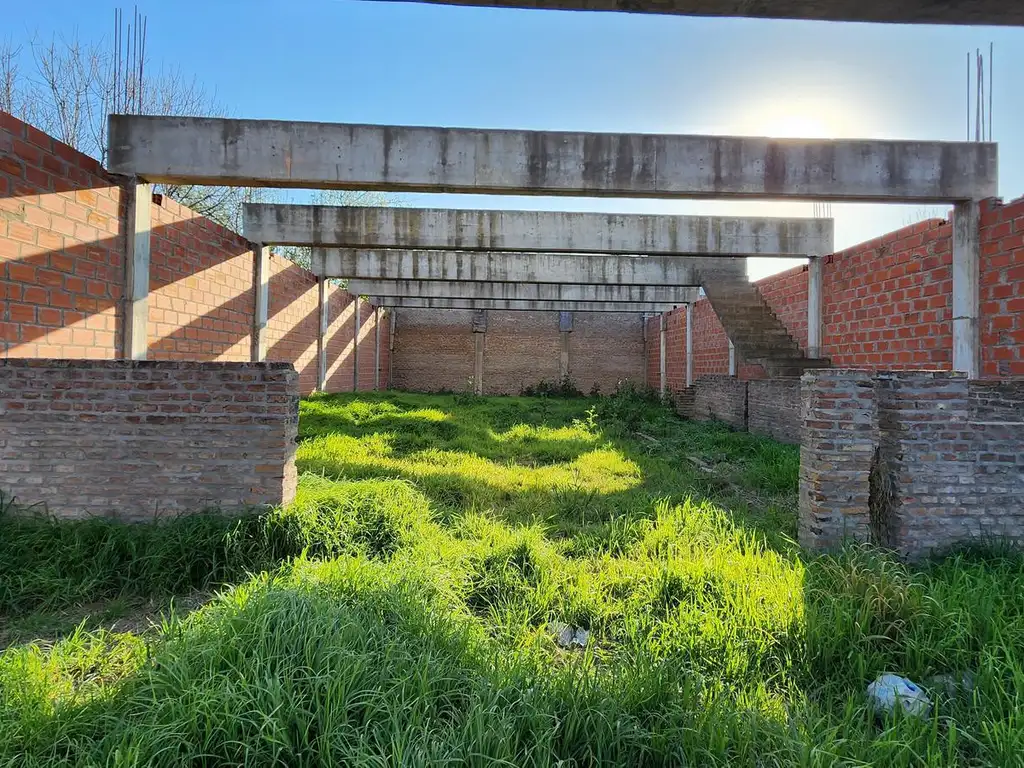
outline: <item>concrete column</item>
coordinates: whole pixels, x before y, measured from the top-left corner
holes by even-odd
[[[354,315],[353,348],[352,354],[353,364],[353,393],[359,390],[359,338],[361,326],[361,301],[357,295],[354,304]]]
[[[663,312],[659,317],[659,347],[660,351],[659,366],[659,392],[663,398],[666,393],[666,372],[667,368],[666,361],[666,316]]]
[[[266,360],[267,351],[266,328],[268,322],[269,302],[269,249],[258,243],[253,243],[254,281],[254,318],[252,334],[251,357],[251,362],[260,362]]]
[[[394,358],[395,342],[397,326],[397,316],[398,310],[395,308],[390,308],[388,313],[389,319],[389,355],[388,362],[389,366],[388,379],[388,387],[390,390],[393,386],[393,376]]]
[[[810,257],[808,271],[808,332],[807,353],[810,358],[822,357],[821,351],[823,336],[823,318],[822,314],[823,300],[823,279],[822,274],[823,264],[821,257]]]
[[[685,339],[686,386],[689,387],[693,385],[693,323],[692,304],[687,304],[685,315],[686,322]]]
[[[980,282],[980,204],[976,201],[956,203],[953,214],[953,272],[952,276],[953,346],[953,370],[964,372],[972,379],[980,377],[981,361],[979,328]]]
[[[729,370],[729,375],[734,377],[737,375],[736,354],[735,347],[731,339],[729,342],[729,356],[728,360]]]
[[[474,313],[472,329],[474,338],[474,391],[478,396],[483,394],[484,359],[487,322],[487,310],[480,310]]]
[[[641,315],[642,325],[642,336],[643,346],[645,353],[644,378],[644,384],[645,388],[650,388],[649,373],[649,366],[647,363],[647,347],[648,338],[647,323],[649,318],[647,314],[645,313]]]
[[[572,325],[573,321],[572,312],[562,311],[559,316],[560,344],[560,378],[564,380],[570,375],[570,335],[572,331]]]
[[[318,280],[318,315],[319,319],[317,341],[317,390],[322,392],[326,390],[327,377],[326,338],[328,327],[329,304],[326,289],[326,279],[321,276]]]
[[[380,331],[381,313],[379,307],[375,307],[373,311],[374,335],[374,390],[378,391],[380,387]]]
[[[123,357],[135,360],[146,360],[148,348],[148,321],[149,307],[148,302],[150,275],[152,187],[133,178],[126,190],[128,203],[126,241],[126,271],[123,349]]]

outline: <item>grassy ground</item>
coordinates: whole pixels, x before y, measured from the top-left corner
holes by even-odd
[[[153,526],[54,523],[0,516],[0,641],[10,644],[0,657],[0,765],[700,765],[1019,765],[1024,755],[1024,560],[1017,555],[962,554],[913,570],[863,551],[811,560],[794,543],[798,451],[707,425],[684,424],[660,406],[633,396],[575,400],[388,395],[312,397],[301,405],[300,495],[290,508],[242,520],[196,517]],[[887,670],[922,681],[935,674],[974,675],[971,690],[936,690],[932,717],[875,719],[863,703],[866,683]],[[562,649],[548,623],[562,621],[591,633],[585,649]]]

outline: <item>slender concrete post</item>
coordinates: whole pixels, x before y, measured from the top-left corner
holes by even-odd
[[[693,385],[693,323],[692,304],[686,304],[685,319],[686,323],[685,336],[685,342],[686,386],[689,387]]]
[[[666,359],[666,340],[667,336],[666,329],[666,317],[663,312],[659,317],[659,347],[660,351],[659,368],[659,392],[663,398],[666,393],[666,372],[667,368]]]
[[[483,395],[484,358],[487,321],[487,310],[480,310],[474,313],[472,329],[474,338],[474,394]]]
[[[260,362],[266,360],[267,350],[266,328],[268,323],[269,301],[269,249],[258,243],[253,243],[254,283],[254,318],[252,334],[251,355],[251,362]]]
[[[823,298],[823,278],[822,273],[823,265],[821,257],[810,257],[808,271],[808,332],[807,353],[809,357],[814,358],[821,357],[823,330],[823,318],[822,314]]]
[[[380,387],[380,331],[381,313],[379,307],[374,307],[373,313],[374,335],[374,390],[378,391]]]
[[[133,178],[127,186],[126,273],[123,348],[123,357],[134,360],[143,360],[147,358],[148,344],[149,284],[150,280],[152,187]]]
[[[388,383],[388,389],[393,389],[393,376],[394,358],[395,342],[397,326],[397,318],[398,310],[395,308],[390,308],[389,313],[389,332]]]
[[[953,370],[964,372],[972,379],[979,377],[981,368],[979,325],[980,284],[980,204],[976,201],[956,203],[953,214],[953,271],[952,275],[953,347]]]
[[[326,292],[326,281],[324,277],[318,277],[318,313],[319,319],[317,341],[317,390],[321,392],[326,391],[327,379],[327,359],[326,338],[328,327],[329,302]]]
[[[353,392],[359,391],[359,339],[361,327],[361,303],[360,298],[356,295],[354,305],[354,319],[353,342]]]
[[[728,360],[729,370],[728,375],[734,377],[737,375],[736,352],[733,342],[729,339],[729,356]]]
[[[561,345],[560,354],[560,378],[564,380],[570,375],[570,336],[572,329],[573,317],[571,312],[563,311],[559,313],[559,319],[560,341]]]

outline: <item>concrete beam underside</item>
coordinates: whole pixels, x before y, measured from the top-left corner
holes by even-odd
[[[573,254],[447,251],[427,250],[365,250],[314,248],[311,269],[315,274],[326,277],[353,280],[418,280],[572,284],[698,286],[705,280],[721,275],[746,274],[746,259],[742,257],[637,256],[598,254]]]
[[[561,311],[640,314],[646,313],[655,314],[670,310],[682,304],[642,302],[602,302],[526,301],[491,299],[425,298],[368,296],[370,304],[391,308],[445,309],[515,311]]]
[[[109,119],[109,169],[115,173],[139,176],[150,182],[389,191],[627,197],[801,199],[906,202],[953,202],[997,196],[997,147],[990,143],[871,140],[839,140],[634,134],[612,134],[365,125],[141,115],[111,115]]]
[[[833,219],[654,215],[542,211],[419,209],[265,204],[244,205],[244,235],[255,242],[305,246],[325,246],[366,249],[385,248],[479,251],[508,251],[661,255],[794,256],[821,255],[834,252]]]
[[[1005,0],[972,0],[965,2],[950,0],[778,0],[754,4],[748,0],[416,0],[425,3],[468,6],[562,10],[609,11],[695,16],[769,18],[779,19],[926,24],[1024,26],[1024,6]]]
[[[699,288],[666,286],[631,286],[461,281],[370,280],[354,280],[349,282],[347,290],[355,295],[385,297],[506,300],[527,301],[661,303],[682,304],[695,301],[699,298]]]

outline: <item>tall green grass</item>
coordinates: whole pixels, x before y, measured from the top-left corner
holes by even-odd
[[[79,630],[52,643],[15,645],[0,656],[0,765],[915,765],[1016,765],[1024,751],[1024,560],[1014,553],[961,554],[913,569],[866,550],[810,559],[794,545],[796,450],[718,427],[681,422],[664,408],[635,394],[609,399],[464,398],[393,395],[314,397],[302,403],[299,494],[294,506],[245,521],[181,520],[154,527],[0,521],[0,536],[10,529],[50,563],[26,555],[0,573],[8,617],[62,604],[221,586],[220,595],[191,615],[169,617],[159,632],[137,635]],[[932,717],[876,719],[864,703],[864,687],[884,670],[923,680],[934,674],[973,674],[973,690],[936,693]],[[591,632],[584,650],[560,649],[547,624],[563,621]],[[38,588],[17,587],[40,573],[49,576]],[[108,553],[86,566],[89,550]]]

